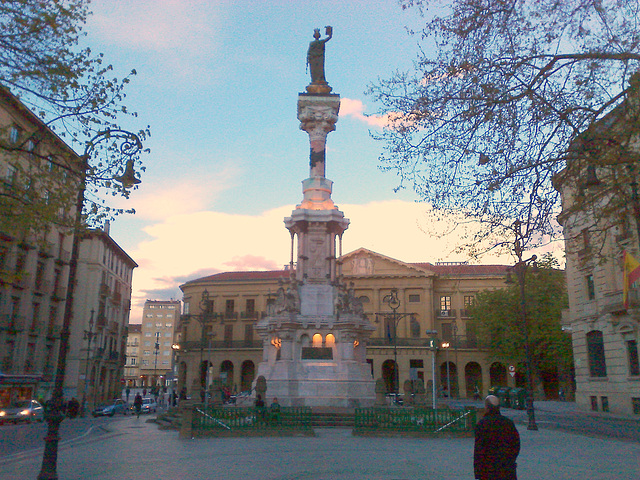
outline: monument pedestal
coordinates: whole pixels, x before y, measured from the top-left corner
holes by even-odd
[[[300,128],[308,133],[310,144],[310,175],[303,183],[303,200],[284,222],[291,235],[291,275],[287,283],[281,283],[271,315],[257,322],[256,329],[263,342],[263,360],[258,367],[257,377],[266,379],[268,398],[277,397],[280,404],[286,406],[347,407],[372,406],[375,402],[375,386],[370,367],[366,360],[366,346],[368,338],[375,329],[363,313],[362,304],[354,295],[353,289],[343,284],[338,259],[341,255],[342,236],[350,222],[331,200],[332,182],[325,177],[325,148],[327,134],[335,129],[340,103],[339,95],[326,93],[321,95],[299,94],[298,117],[301,123]],[[297,262],[294,264],[294,248],[297,239]]]

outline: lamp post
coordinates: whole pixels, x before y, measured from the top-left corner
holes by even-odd
[[[443,342],[441,346],[445,351],[446,372],[447,382],[447,395],[450,399],[451,395],[450,372],[449,361],[448,350],[449,352],[450,343],[448,342]]]
[[[458,391],[458,387],[459,383],[458,378],[459,373],[458,370],[458,349],[457,330],[458,332],[457,322],[454,321],[452,327],[454,347],[456,372],[455,370],[456,378],[455,387],[456,393],[455,398],[457,399],[459,396]],[[451,396],[451,390],[450,393]]]
[[[154,392],[157,392],[158,387],[157,382],[158,384],[157,371],[157,365],[159,350],[160,346],[159,341],[160,332],[157,331],[155,335],[156,339],[154,347],[154,353],[155,357],[154,364],[154,383],[153,388]],[[157,398],[157,393],[155,395]]]
[[[397,403],[397,399],[399,387],[399,370],[397,362],[397,327],[399,322],[404,318],[408,316],[413,317],[414,313],[405,312],[397,313],[401,303],[398,297],[398,288],[392,288],[389,294],[384,296],[382,300],[385,302],[392,311],[392,315],[390,317],[388,312],[378,313],[375,316],[383,315],[385,319],[389,320],[390,318],[393,323],[393,336],[394,358],[394,379],[393,392],[395,396],[395,400]]]
[[[516,238],[514,244],[514,252],[518,260],[516,264],[512,267],[516,275],[519,284],[520,296],[520,306],[521,330],[524,342],[527,384],[527,398],[528,430],[539,430],[535,421],[535,414],[533,392],[532,361],[530,341],[529,340],[529,332],[526,309],[526,300],[525,283],[528,266],[536,261],[537,256],[533,254],[530,258],[523,260],[522,238],[521,223],[517,220],[514,225],[514,229]]]
[[[76,198],[74,227],[68,277],[68,281],[58,354],[57,366],[52,397],[47,403],[45,410],[45,419],[48,425],[41,467],[37,480],[58,480],[57,465],[59,434],[60,425],[64,417],[62,408],[64,398],[63,391],[71,324],[73,319],[73,306],[76,282],[81,230],[82,226],[82,212],[84,205],[87,176],[91,170],[89,161],[97,145],[103,142],[112,140],[113,146],[119,142],[118,149],[122,157],[127,157],[126,168],[123,175],[113,179],[120,182],[125,190],[141,181],[134,177],[133,168],[134,158],[142,149],[142,143],[139,137],[134,133],[117,129],[101,131],[87,142],[83,155],[79,158],[80,162],[78,171],[68,167],[69,172],[77,174],[79,178],[79,184]]]
[[[94,309],[92,308],[89,323],[89,330],[84,332],[84,337],[87,341],[87,352],[85,362],[85,375],[83,393],[81,404],[81,416],[84,418],[85,414],[87,391],[89,384],[88,380],[89,378],[89,364],[91,348],[91,343],[93,339],[97,334],[93,332],[93,325]]]

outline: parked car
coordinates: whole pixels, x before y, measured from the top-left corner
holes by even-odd
[[[127,415],[130,411],[130,407],[126,402],[121,399],[114,399],[112,403],[105,405],[100,406],[95,409],[92,413],[93,417],[102,416],[108,416],[112,417],[116,414],[122,414]]]
[[[43,421],[44,417],[44,408],[38,401],[32,400],[19,400],[11,403],[8,407],[0,409],[0,424],[12,422],[15,423],[23,422],[30,423],[34,420]]]
[[[155,413],[157,409],[157,404],[155,400],[151,397],[144,397],[141,409],[141,413]]]

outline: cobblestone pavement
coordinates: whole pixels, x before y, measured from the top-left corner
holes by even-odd
[[[176,431],[159,430],[156,424],[146,422],[147,418],[128,417],[112,421],[107,432],[99,436],[86,436],[62,445],[59,452],[58,473],[60,480],[153,480],[157,479],[186,480],[229,478],[267,480],[418,479],[472,479],[473,438],[443,438],[437,439],[352,437],[350,429],[318,429],[316,437],[202,439],[180,440]],[[542,428],[535,432],[527,431],[524,426],[518,425],[522,441],[522,450],[518,462],[519,479],[528,480],[635,480],[640,478],[640,444],[574,434]],[[36,479],[40,468],[42,450],[33,450],[0,460],[0,478],[4,480]]]

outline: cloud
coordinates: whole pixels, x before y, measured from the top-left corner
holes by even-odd
[[[158,222],[169,217],[207,210],[213,208],[216,200],[223,192],[236,186],[238,179],[242,173],[242,168],[238,166],[240,162],[236,160],[213,169],[202,166],[190,166],[181,171],[179,176],[165,177],[161,180],[143,178],[145,188],[133,192],[130,199],[115,198],[109,202],[114,206],[128,209],[133,208],[136,212],[136,219],[146,221]]]
[[[364,114],[365,107],[362,101],[348,98],[342,98],[340,105],[340,116],[342,117],[349,116],[368,125],[382,128],[393,123],[395,115],[387,114],[383,116],[378,115]]]
[[[90,29],[104,39],[117,45],[136,48],[145,51],[153,51],[165,54],[172,51],[199,53],[201,49],[212,45],[215,38],[216,18],[209,2],[192,0],[188,2],[181,0],[137,0],[133,2],[126,0],[110,0],[106,2],[97,1],[92,5],[94,13],[89,19]]]
[[[95,0],[91,5],[94,14],[89,17],[87,30],[97,37],[100,43],[116,47],[121,51],[128,51],[139,57],[146,54],[150,56],[152,65],[166,73],[160,76],[165,81],[167,75],[201,81],[214,74],[209,63],[213,53],[219,50],[221,25],[220,7],[217,3],[203,0],[137,0],[133,2],[129,0]]]
[[[236,215],[212,211],[201,211],[189,213],[174,213],[143,229],[149,238],[128,253],[141,265],[134,273],[134,308],[130,317],[134,323],[140,321],[142,305],[146,299],[167,299],[180,297],[179,286],[187,281],[225,271],[276,270],[284,267],[289,261],[291,238],[283,223],[284,218],[290,216],[293,206],[284,206],[256,215]],[[457,244],[456,234],[439,238],[434,232],[452,228],[446,222],[436,225],[425,204],[392,200],[373,202],[362,205],[345,204],[340,207],[351,223],[343,238],[343,254],[361,247],[407,262],[463,261],[469,259],[462,254],[453,253]],[[154,294],[166,296],[153,298]]]

